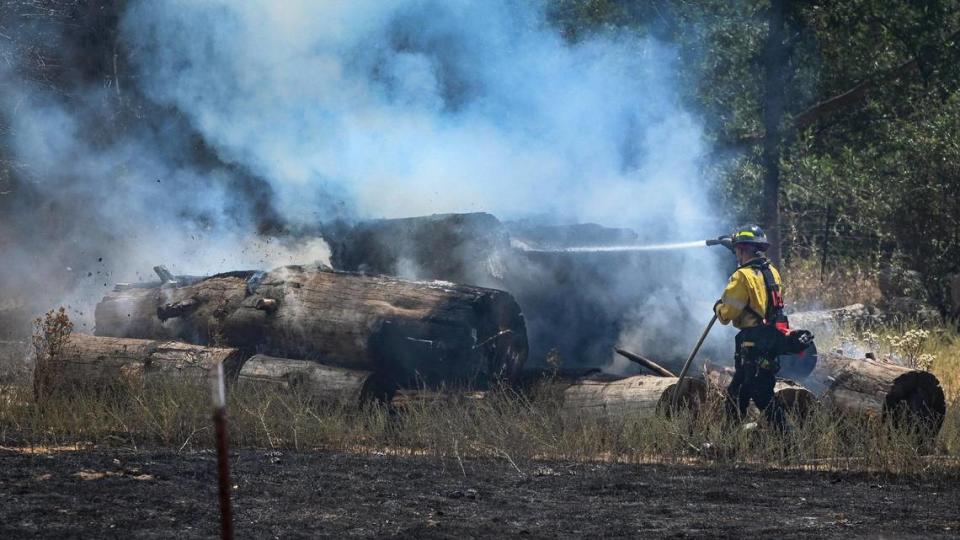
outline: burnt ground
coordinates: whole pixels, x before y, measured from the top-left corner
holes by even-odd
[[[534,538],[618,536],[623,537],[953,537],[960,528],[960,484],[955,480],[913,480],[818,472],[718,469],[687,466],[552,463],[527,463],[524,477],[507,461],[463,460],[465,477],[456,459],[327,453],[276,453],[240,450],[233,458],[237,536],[242,538],[293,537],[385,537],[456,538],[518,536]],[[217,534],[215,459],[211,453],[140,452],[96,450],[34,455],[0,450],[0,537],[87,537],[208,538]]]

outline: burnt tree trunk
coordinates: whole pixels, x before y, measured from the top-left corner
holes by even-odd
[[[524,318],[516,301],[506,292],[441,282],[412,282],[398,279],[291,266],[268,272],[238,272],[218,275],[184,286],[118,290],[109,294],[96,306],[96,335],[181,340],[199,344],[213,343],[252,349],[264,354],[321,361],[331,365],[375,372],[403,384],[483,384],[494,378],[514,379],[527,356],[527,338]]]
[[[763,219],[770,245],[767,255],[778,266],[781,261],[780,212],[779,200],[781,180],[780,162],[782,138],[781,129],[784,113],[784,89],[787,83],[787,75],[789,52],[785,40],[785,9],[790,0],[771,0],[768,10],[768,32],[762,54],[763,66],[763,76],[761,86],[761,114],[764,130],[761,157],[763,168],[763,181],[762,200]]]
[[[674,377],[639,375],[614,381],[582,380],[570,386],[563,391],[563,410],[582,417],[600,419],[631,419],[648,418],[658,414],[666,414],[670,412],[672,397],[677,385],[678,379]],[[706,399],[706,386],[702,381],[689,379],[684,382],[684,390],[679,403],[680,407],[697,412]]]
[[[225,376],[236,376],[245,358],[238,349],[205,347],[177,342],[101,337],[78,334],[72,334],[57,357],[38,361],[34,371],[34,387],[39,398],[61,390],[78,388],[101,389],[118,384],[134,384],[139,385],[162,381],[205,383],[218,364],[223,364]]]
[[[937,378],[932,373],[869,359],[854,359],[834,353],[822,353],[814,370],[804,382],[822,401],[831,404],[841,411],[865,414],[891,420],[898,426],[925,430],[933,437],[941,428],[946,410],[945,396]]]
[[[356,407],[366,402],[374,400],[389,402],[395,392],[396,388],[387,381],[382,380],[371,372],[333,367],[309,361],[274,357],[263,355],[256,355],[244,363],[239,375],[239,384],[243,389],[252,388],[279,391],[297,391],[314,400]]]

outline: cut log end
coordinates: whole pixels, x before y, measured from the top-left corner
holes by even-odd
[[[817,400],[815,395],[809,390],[798,385],[794,386],[786,386],[778,383],[775,389],[775,397],[780,405],[788,412],[792,414],[795,418],[802,419],[807,418],[817,405]]]
[[[657,411],[668,416],[680,411],[690,411],[695,413],[699,411],[707,399],[707,386],[704,381],[697,379],[693,379],[685,378],[682,384],[682,388],[679,391],[679,396],[676,400],[676,407],[674,407],[674,395],[679,390],[676,382],[668,387],[663,393],[657,407]]]
[[[946,402],[944,393],[937,378],[933,374],[923,371],[910,371],[896,378],[884,401],[884,416],[892,419],[895,425],[910,426],[930,430],[934,433],[939,432],[944,420],[946,409]]]

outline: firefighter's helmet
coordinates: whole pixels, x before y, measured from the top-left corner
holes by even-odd
[[[732,237],[734,246],[745,244],[753,245],[758,251],[766,251],[769,247],[769,242],[763,230],[758,225],[749,224],[738,228]]]

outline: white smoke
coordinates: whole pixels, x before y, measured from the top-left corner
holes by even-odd
[[[363,216],[394,217],[444,212],[489,211],[503,218],[548,213],[568,220],[644,226],[669,222],[674,239],[693,239],[703,232],[684,225],[703,223],[707,206],[701,198],[699,164],[704,148],[699,123],[682,109],[674,85],[673,49],[653,40],[613,34],[570,45],[545,20],[538,3],[495,0],[293,2],[207,0],[196,2],[138,2],[128,10],[123,27],[147,94],[158,102],[181,110],[222,156],[270,180],[286,217],[309,222],[324,218],[315,212],[333,192],[345,195]]]
[[[706,147],[698,119],[683,108],[677,86],[676,52],[670,45],[627,33],[605,33],[571,44],[546,20],[543,2],[500,0],[352,0],[345,2],[243,0],[139,1],[131,2],[122,17],[120,42],[136,72],[137,88],[172,118],[133,129],[121,140],[100,145],[88,140],[87,129],[98,119],[20,88],[1,105],[14,124],[10,137],[15,158],[34,167],[30,175],[49,183],[36,191],[63,204],[97,205],[67,235],[89,234],[91,246],[109,246],[119,257],[108,280],[90,286],[140,278],[154,264],[165,262],[174,273],[200,274],[292,260],[300,251],[275,254],[278,245],[260,238],[247,207],[250,198],[264,197],[286,223],[308,227],[334,217],[400,217],[442,212],[488,211],[504,219],[538,216],[554,222],[593,222],[636,229],[644,242],[681,242],[717,236],[716,221],[705,195],[708,179],[701,174]],[[646,342],[695,335],[702,321],[678,316],[678,296],[692,313],[706,313],[724,283],[713,259],[696,250],[653,276],[626,276],[610,286],[610,296],[640,280],[664,282],[637,311],[644,323],[623,337],[642,351]],[[191,162],[189,142],[176,140],[195,130],[224,166],[200,167]],[[237,171],[269,183],[263,193],[238,192],[232,187]],[[114,88],[91,92],[88,108],[100,110]]]

